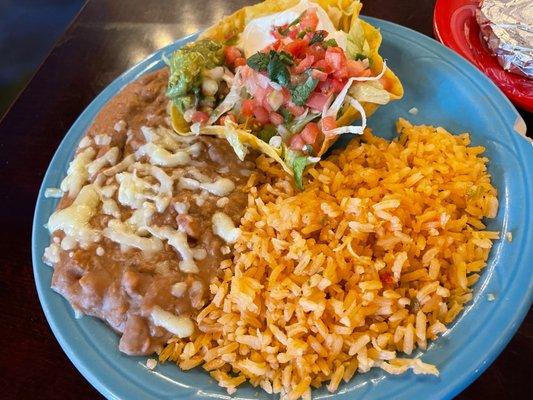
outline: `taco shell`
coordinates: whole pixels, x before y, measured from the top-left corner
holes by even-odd
[[[359,1],[347,0],[308,0],[320,5],[327,13],[335,27],[348,33],[353,24],[361,24],[366,41],[369,47],[368,56],[371,70],[374,76],[378,75],[383,69],[383,59],[378,53],[382,38],[379,30],[359,18],[359,13],[362,5]],[[231,15],[224,18],[218,23],[204,31],[199,39],[208,39],[226,42],[240,34],[251,20],[263,16],[283,11],[297,5],[300,0],[267,0],[260,3],[242,8]],[[238,128],[239,139],[244,143],[274,158],[283,165],[284,169],[289,172],[289,169],[282,160],[278,151],[249,132]],[[391,100],[400,99],[403,95],[403,88],[401,82],[391,69],[387,68],[383,77],[387,84],[385,88],[389,94]],[[178,134],[185,135],[192,134],[179,110],[173,104],[171,114],[173,127]],[[338,126],[348,125],[360,117],[360,113],[350,105],[346,105],[337,121]],[[320,157],[330,148],[340,135],[335,135],[325,138],[318,155]],[[379,105],[374,103],[360,102],[367,117],[373,114]],[[213,130],[214,126],[209,129],[202,129],[202,134],[215,134],[224,138],[224,127]]]

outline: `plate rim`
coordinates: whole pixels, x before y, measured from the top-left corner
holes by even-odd
[[[125,392],[119,385],[110,386],[103,384],[101,379],[75,353],[74,347],[69,343],[68,338],[55,323],[53,313],[47,306],[46,296],[54,293],[49,286],[45,288],[46,292],[39,286],[39,269],[43,267],[41,256],[37,251],[36,238],[38,234],[37,230],[43,228],[36,223],[39,219],[44,197],[45,184],[50,172],[50,165],[66,150],[62,149],[67,141],[76,134],[76,127],[94,108],[101,109],[96,104],[110,93],[114,93],[118,84],[118,91],[125,85],[152,68],[159,63],[159,55],[167,51],[178,42],[183,43],[194,39],[198,34],[197,32],[178,39],[172,43],[156,51],[121,74],[102,90],[89,104],[78,117],[68,130],[58,146],[50,162],[39,190],[34,214],[32,230],[32,259],[34,279],[41,307],[56,339],[69,359],[83,376],[102,394],[108,398],[117,399],[123,398],[121,394]],[[533,279],[531,279],[526,291],[528,295],[518,304],[509,320],[509,324],[501,330],[497,340],[490,349],[484,352],[484,357],[478,357],[477,367],[473,370],[466,368],[462,375],[453,380],[453,385],[449,385],[438,393],[443,398],[452,398],[478,377],[496,358],[511,339],[523,320],[533,301]],[[364,19],[380,27],[388,27],[393,31],[397,30],[404,31],[422,40],[428,40],[433,44],[440,46],[453,58],[470,69],[498,91],[502,100],[506,101],[509,107],[507,109],[514,116],[520,118],[518,113],[510,101],[490,79],[461,56],[432,38],[414,30],[391,22],[371,17],[362,16]],[[513,134],[513,141],[521,152],[525,151],[525,140],[518,135]],[[510,114],[500,116],[510,122]],[[525,170],[526,174],[530,180],[532,171]],[[71,148],[67,151],[73,152],[76,148]],[[341,396],[335,393],[333,397]]]

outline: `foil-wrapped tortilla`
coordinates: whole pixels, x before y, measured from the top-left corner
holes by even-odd
[[[487,46],[497,58],[500,64],[505,70],[533,79],[533,0],[482,0],[476,14],[476,18]]]

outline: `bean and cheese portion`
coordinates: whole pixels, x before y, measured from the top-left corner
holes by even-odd
[[[119,350],[132,355],[150,354],[161,348],[172,335],[187,337],[194,332],[194,316],[207,302],[211,280],[218,275],[220,262],[231,256],[231,246],[241,234],[238,227],[247,199],[242,189],[255,166],[253,162],[239,160],[225,140],[211,137],[182,137],[173,132],[167,117],[165,89],[168,77],[166,69],[142,77],[125,88],[103,108],[82,140],[59,188],[49,188],[44,195],[61,198],[57,210],[50,216],[47,226],[52,236],[51,244],[45,251],[43,260],[54,269],[52,287],[69,301],[78,315],[90,315],[102,319],[121,335]]]

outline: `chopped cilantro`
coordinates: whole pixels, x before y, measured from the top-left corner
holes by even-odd
[[[257,71],[262,72],[266,71],[271,80],[283,86],[288,86],[290,79],[290,74],[287,66],[293,65],[293,57],[288,53],[282,51],[278,53],[272,49],[268,54],[259,52],[248,58],[247,63],[251,68]]]
[[[266,71],[269,63],[270,58],[268,54],[264,53],[257,52],[257,53],[249,57],[247,61],[247,65],[253,69],[261,72],[262,71]]]
[[[338,47],[338,44],[335,39],[327,39],[329,40],[325,40],[322,44],[325,48],[330,47]]]
[[[305,82],[297,86],[291,90],[292,100],[295,105],[301,106],[305,104],[310,95],[316,87],[319,80],[313,79],[310,75]]]
[[[274,51],[270,51],[270,59],[267,68],[268,75],[271,80],[283,86],[288,86],[290,79],[290,74],[286,62],[286,57]]]
[[[292,66],[294,64],[293,57],[292,55],[284,51],[280,51],[282,52],[277,53],[280,61],[284,63],[284,64],[288,66]]]
[[[328,33],[327,32],[323,30],[315,31],[309,43],[309,45],[314,45],[312,44],[323,42]]]
[[[287,108],[283,107],[278,110],[280,113],[284,118],[284,122],[287,124],[289,124],[294,120],[294,116],[293,115]]]

